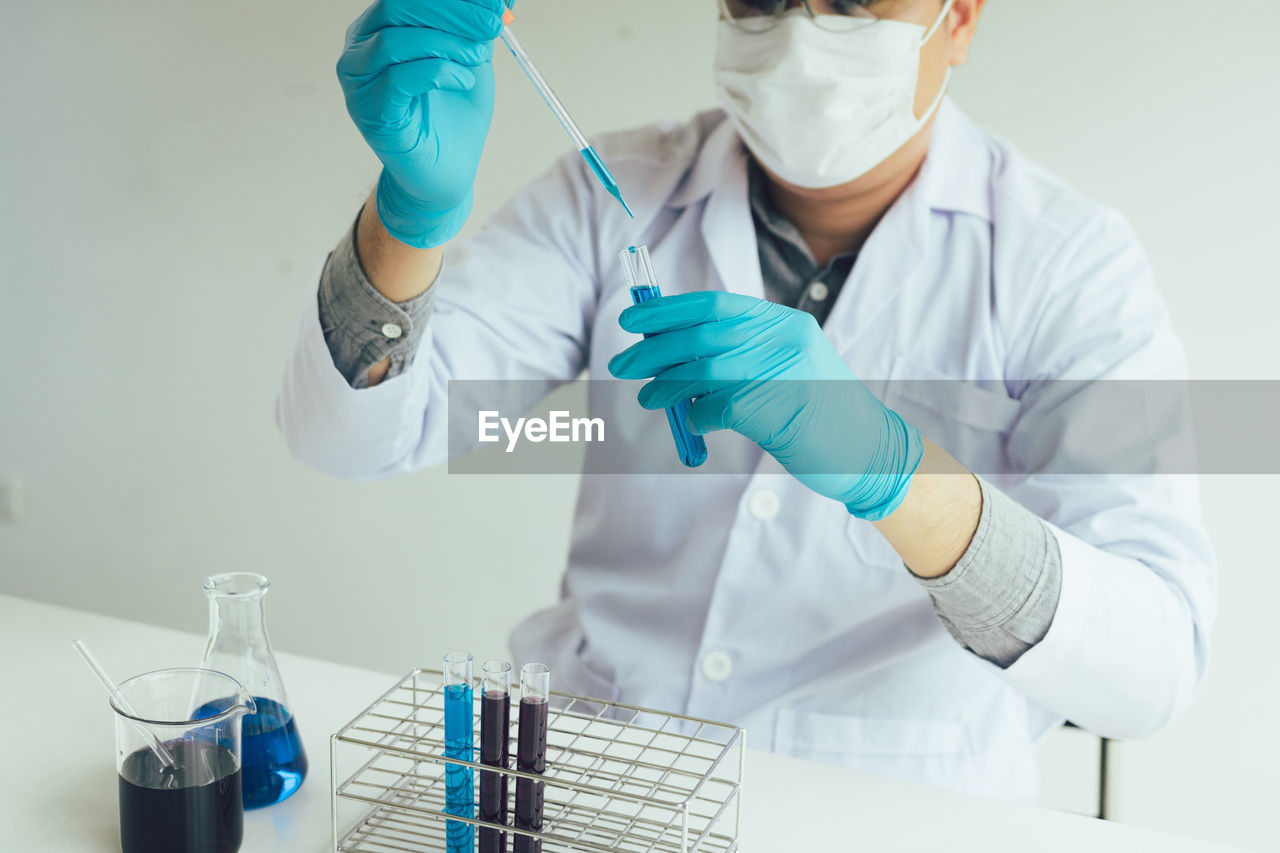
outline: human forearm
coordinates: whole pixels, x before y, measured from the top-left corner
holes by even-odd
[[[408,301],[393,302],[375,287],[365,272],[356,245],[359,226],[370,215],[362,210],[356,222],[331,253],[321,273],[317,297],[317,309],[324,340],[332,360],[332,364],[353,389],[363,389],[404,372],[412,362],[425,331],[434,301],[435,291],[431,287]]]
[[[1001,667],[1008,668],[1045,637],[1053,623],[1062,587],[1062,560],[1055,539],[1044,521],[988,483],[979,481],[943,451],[926,441],[925,457],[899,510],[876,525],[890,540],[930,596],[936,612],[955,640],[973,653]]]
[[[953,568],[936,578],[915,577],[928,594],[941,621],[958,643],[979,657],[1006,669],[1044,639],[1053,624],[1061,594],[1063,578],[1062,556],[1048,524],[988,482],[980,481],[982,512],[972,540]]]
[[[951,570],[968,548],[977,529],[982,507],[981,491],[975,477],[941,448],[926,439],[921,463],[911,480],[907,495],[897,509],[887,517],[872,523],[895,549],[912,572],[923,578],[935,578]]]
[[[356,235],[360,262],[369,280],[379,292],[392,302],[406,302],[425,292],[435,281],[441,270],[444,246],[421,249],[403,243],[388,232],[376,214],[376,188],[360,214]]]
[[[376,214],[376,188],[360,214],[356,232],[356,244],[360,262],[369,281],[388,300],[399,303],[414,299],[424,293],[436,281],[442,266],[444,246],[420,249],[402,242],[390,234]],[[372,387],[380,383],[387,375],[391,367],[391,358],[387,357],[370,367],[367,374],[367,386]]]

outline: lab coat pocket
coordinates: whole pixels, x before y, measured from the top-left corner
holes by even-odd
[[[600,669],[592,663],[589,643],[577,616],[575,602],[564,600],[552,607],[536,612],[518,624],[511,634],[510,643],[514,659],[522,663],[536,661],[548,664],[553,672],[553,687],[556,691],[607,701],[616,701],[619,691],[613,679],[606,677]]]
[[[979,475],[1003,474],[1013,471],[1008,452],[1008,438],[1021,414],[1021,402],[1008,396],[999,382],[981,384],[976,380],[952,376],[899,355],[895,361],[881,398],[884,403],[918,428],[923,436],[947,451],[970,470]]]
[[[949,787],[967,789],[973,784],[974,772],[973,748],[967,727],[960,721],[884,719],[861,717],[788,709],[778,711],[775,727],[775,750],[784,755]]]
[[[588,643],[584,634],[576,647],[575,673],[577,677],[573,679],[573,689],[568,691],[589,698],[612,702],[617,700],[620,692],[615,680],[604,675],[599,666],[592,663]]]

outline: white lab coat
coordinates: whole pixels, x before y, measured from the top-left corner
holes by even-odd
[[[517,661],[548,661],[559,689],[742,724],[755,747],[992,795],[1029,799],[1036,794],[1033,742],[1065,718],[1105,735],[1130,739],[1156,731],[1188,704],[1204,675],[1217,581],[1192,477],[988,477],[1051,524],[1062,554],[1064,585],[1049,635],[1003,672],[961,648],[944,630],[926,594],[878,532],[836,503],[813,494],[735,433],[717,433],[709,439],[710,452],[759,462],[754,476],[587,476],[582,480],[561,604],[529,617],[511,636]],[[292,453],[311,466],[347,478],[381,478],[441,463],[446,458],[447,381],[522,377],[564,383],[582,372],[608,378],[607,360],[637,339],[618,328],[617,315],[630,302],[615,257],[627,244],[649,243],[665,293],[716,287],[763,297],[741,143],[721,113],[712,111],[683,126],[654,127],[607,137],[599,146],[640,218],[631,223],[572,155],[521,192],[475,236],[449,253],[427,332],[408,372],[369,390],[352,390],[334,368],[309,296],[283,382],[276,415]],[[938,114],[931,151],[919,177],[874,229],[824,327],[856,375],[870,379],[963,378],[944,400],[885,399],[951,454],[992,471],[1037,401],[1033,381],[1044,378],[1178,378],[1186,373],[1182,354],[1139,244],[1122,217],[1073,191],[969,120],[948,100]],[[664,421],[655,431],[671,453]]]

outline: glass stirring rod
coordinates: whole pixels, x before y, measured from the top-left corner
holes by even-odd
[[[510,24],[514,19],[514,13],[508,8],[503,17],[504,25],[500,37],[542,98],[571,138],[582,156],[607,191],[623,206],[629,217],[634,218],[634,214],[621,195],[617,182],[567,111],[545,79],[538,70],[510,28]]]

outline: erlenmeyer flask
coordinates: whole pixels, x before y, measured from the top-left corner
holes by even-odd
[[[210,633],[202,666],[227,673],[241,682],[253,699],[257,712],[244,717],[242,752],[244,808],[249,809],[272,805],[286,799],[298,789],[306,774],[308,763],[269,642],[265,625],[264,600],[270,584],[264,576],[248,573],[227,573],[210,577],[203,586],[210,603]]]

